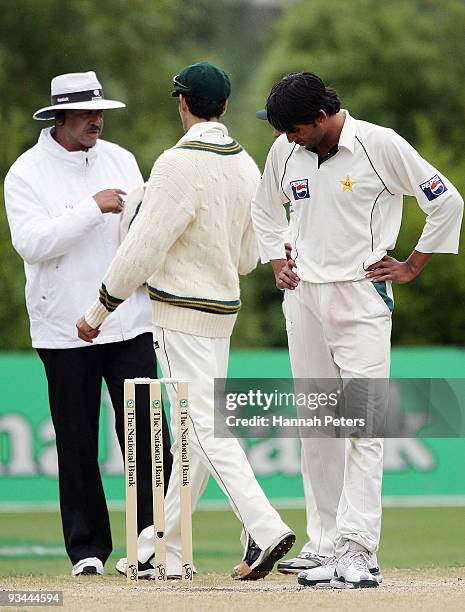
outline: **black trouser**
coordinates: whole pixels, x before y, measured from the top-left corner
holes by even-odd
[[[84,558],[97,556],[104,564],[112,550],[112,543],[109,518],[98,463],[98,432],[102,378],[106,381],[115,412],[116,433],[124,456],[124,422],[123,403],[125,378],[145,377],[156,378],[156,361],[151,333],[145,333],[131,340],[120,342],[69,349],[37,349],[38,353],[44,364],[48,382],[49,401],[56,437],[58,459],[60,506],[66,550],[73,564]],[[148,386],[139,384],[136,388],[137,425],[138,532],[153,523],[152,502],[149,404],[148,397]],[[163,414],[165,494],[171,471],[172,460],[168,428]]]

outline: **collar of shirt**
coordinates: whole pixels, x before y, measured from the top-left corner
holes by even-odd
[[[339,148],[343,147],[350,151],[353,155],[354,154],[356,131],[356,123],[355,119],[351,117],[348,111],[344,109],[340,110],[345,113],[345,119],[343,127],[340,135],[338,144]]]
[[[178,146],[183,143],[194,140],[201,140],[218,142],[224,139],[227,141],[231,141],[226,126],[218,122],[204,121],[193,125],[176,144],[175,146]]]
[[[63,162],[77,168],[81,168],[93,164],[98,155],[98,140],[95,146],[85,151],[68,151],[56,141],[52,135],[53,126],[42,130],[40,134],[38,144],[50,154],[58,158]]]
[[[334,155],[342,147],[348,150],[353,154],[354,153],[356,130],[356,122],[354,118],[352,118],[347,110],[341,108],[341,110],[345,115],[345,119],[339,139],[338,143],[332,147],[328,153],[323,156],[318,156],[322,163],[323,162]],[[308,150],[318,155],[318,151],[312,148]]]

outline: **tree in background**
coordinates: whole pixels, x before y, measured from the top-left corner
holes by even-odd
[[[465,114],[465,3],[460,0],[437,3],[432,0],[391,0],[385,3],[374,0],[332,0],[314,0],[295,3],[275,23],[258,74],[252,81],[247,104],[253,108],[262,108],[273,83],[289,72],[310,70],[320,74],[328,84],[337,89],[343,102],[353,116],[393,128],[408,140],[429,160],[449,177],[461,192],[465,194],[465,132],[462,125]],[[462,344],[465,340],[465,316],[462,309],[465,298],[465,257],[444,255],[434,257],[420,276],[409,284],[395,287],[395,296],[400,308],[394,312],[393,342],[407,344]],[[281,292],[266,292],[252,292],[252,299],[245,303],[240,326],[248,328],[248,316],[254,326],[261,309],[268,314],[260,320],[258,334],[276,339],[276,326],[282,325]],[[414,247],[422,229],[424,216],[414,201],[405,200],[403,227],[393,256],[403,260]],[[243,143],[262,163],[269,146],[270,136],[262,122],[256,121]]]
[[[50,124],[32,120],[32,113],[38,108],[49,104],[50,79],[59,73],[94,70],[102,82],[107,96],[126,101],[127,109],[107,113],[104,137],[117,142],[135,153],[145,177],[149,171],[155,157],[180,136],[176,107],[169,95],[172,76],[179,65],[169,45],[176,31],[177,3],[169,0],[98,0],[67,1],[63,0],[20,0],[16,2],[0,0],[0,173],[4,177],[9,167],[22,152],[36,142],[40,129]],[[21,349],[30,347],[27,316],[24,303],[24,277],[21,258],[13,251],[2,200],[0,208],[0,285],[3,289],[3,298],[0,302],[0,349]]]
[[[107,96],[126,101],[128,109],[107,113],[104,138],[117,142],[135,153],[143,173],[147,177],[154,160],[164,149],[173,145],[182,134],[176,103],[170,96],[172,76],[186,64],[205,59],[218,63],[231,74],[233,81],[233,113],[228,113],[227,122],[240,117],[240,91],[251,77],[248,67],[253,53],[255,63],[259,61],[258,42],[265,35],[254,26],[265,14],[267,21],[278,11],[269,8],[264,13],[246,3],[232,5],[210,0],[187,3],[182,0],[66,0],[16,0],[0,0],[0,136],[2,144],[0,151],[0,173],[4,176],[14,159],[36,142],[40,129],[46,125],[32,120],[33,111],[48,104],[50,79],[60,73],[94,69],[101,80]],[[28,321],[24,303],[24,277],[21,259],[12,248],[2,200],[0,206],[0,281],[5,297],[0,303],[0,350],[30,348]],[[262,336],[253,332],[259,325],[254,322],[249,330],[244,328],[243,342],[258,346],[264,342]],[[254,112],[248,110],[238,122],[242,134],[247,133],[247,126],[255,121]],[[254,282],[247,278],[252,293],[259,293],[262,271]],[[278,344],[283,344],[285,337],[280,326]]]
[[[311,70],[324,76],[326,82],[337,89],[343,101],[355,116],[393,128],[410,141],[418,143],[419,131],[415,118],[417,114],[426,114],[432,118],[437,132],[447,144],[458,149],[465,146],[465,134],[456,121],[465,115],[465,64],[462,60],[465,47],[465,3],[461,0],[448,0],[444,4],[432,0],[390,0],[384,3],[373,0],[333,0],[330,4],[325,0],[303,1],[293,4],[275,23],[269,34],[268,46],[257,76],[252,80],[254,103],[263,105],[272,84],[291,71]],[[262,154],[262,149],[256,146],[255,153]]]
[[[95,69],[110,97],[127,101],[128,109],[107,113],[104,137],[134,151],[145,177],[159,154],[182,135],[176,106],[169,94],[172,75],[184,65],[204,58],[219,64],[231,74],[233,87],[230,108],[224,120],[233,134],[262,165],[272,140],[270,125],[255,119],[255,110],[262,108],[272,84],[289,71],[314,70],[339,91],[344,103],[354,116],[395,128],[465,193],[465,135],[462,125],[465,107],[465,2],[454,0],[436,4],[433,0],[350,0],[302,0],[281,11],[244,1],[198,0],[193,4],[179,0],[31,0],[0,0],[0,170],[2,177],[19,154],[35,142],[42,124],[31,119],[32,111],[47,104],[50,78],[59,73]],[[396,287],[397,304],[393,337],[397,343],[464,343],[464,320],[461,309],[465,296],[464,257],[442,256],[433,258],[421,276],[410,284]],[[243,308],[233,338],[234,347],[284,346],[286,342],[280,292],[275,287],[269,266],[261,266],[242,281]],[[24,278],[21,259],[12,249],[3,205],[0,201],[0,282],[4,297],[0,302],[0,349],[26,349],[31,346],[24,303]],[[406,200],[403,227],[394,256],[404,258],[415,244],[422,226],[422,215],[415,203]]]

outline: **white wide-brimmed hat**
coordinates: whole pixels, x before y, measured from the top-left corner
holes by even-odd
[[[33,118],[39,120],[43,120],[54,119],[54,110],[79,109],[86,110],[124,108],[125,104],[121,102],[112,100],[105,99],[102,87],[96,76],[94,71],[80,73],[71,73],[55,76],[51,82],[51,105],[40,109],[34,113]]]

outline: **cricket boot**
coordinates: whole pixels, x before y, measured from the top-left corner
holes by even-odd
[[[284,574],[297,574],[303,571],[319,567],[327,557],[311,552],[302,552],[295,557],[290,559],[280,561],[277,565],[277,572]]]
[[[255,580],[262,579],[271,572],[275,563],[285,556],[287,552],[291,549],[295,541],[295,533],[289,532],[277,538],[279,539],[266,549],[261,550],[249,534],[244,533],[245,549],[242,562],[234,568],[231,575],[234,580]]]
[[[330,583],[331,587],[340,589],[369,588],[377,587],[379,583],[376,577],[371,574],[368,565],[369,553],[364,547],[357,543],[349,540],[344,546],[345,552],[337,559],[334,577]]]
[[[72,576],[95,575],[104,575],[104,569],[103,564],[101,560],[95,557],[90,558],[85,558],[79,561],[73,566],[72,571]]]
[[[321,585],[329,585],[334,576],[336,565],[336,557],[334,556],[323,558],[320,565],[304,571],[301,571],[298,575],[297,580],[300,585],[313,587]]]

